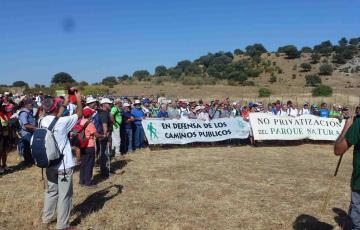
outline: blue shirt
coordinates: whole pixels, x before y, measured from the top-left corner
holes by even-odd
[[[131,110],[131,113],[134,118],[137,119],[141,118],[142,120],[145,116],[145,115],[141,108],[135,108]],[[141,123],[141,120],[135,120],[134,123],[135,125],[139,125],[140,127]]]
[[[122,120],[121,127],[125,129],[132,129],[132,122],[128,122],[126,121],[132,117],[132,115],[129,111],[127,112],[123,111],[122,114]]]
[[[25,127],[25,125],[29,124],[34,126],[34,127],[36,126],[36,122],[34,117],[33,116],[33,112],[27,109],[28,108],[23,108],[25,109],[20,110],[19,115],[19,121],[21,128],[21,132],[20,130],[21,137],[23,137],[29,134],[33,134],[32,133],[28,131]]]
[[[159,111],[157,115],[157,118],[168,118],[169,116],[167,111]]]
[[[320,112],[320,117],[329,117],[329,110],[327,109],[320,109],[319,114]]]

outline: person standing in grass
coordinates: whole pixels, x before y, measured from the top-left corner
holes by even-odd
[[[111,108],[110,113],[110,118],[112,122],[113,126],[112,139],[112,150],[117,158],[119,156],[121,155],[120,146],[121,141],[120,132],[120,128],[122,121],[122,110],[121,112],[122,103],[120,99],[115,99],[114,102],[114,106]]]
[[[69,96],[67,96],[63,104],[54,98],[45,98],[42,104],[45,114],[46,114],[40,122],[39,127],[48,128],[54,121],[54,119],[59,119],[55,122],[54,129],[54,137],[59,149],[62,151],[63,159],[59,164],[46,168],[46,173],[48,188],[45,193],[42,220],[43,224],[47,225],[51,223],[53,217],[57,212],[57,220],[56,229],[72,229],[69,225],[69,220],[72,206],[73,188],[73,170],[76,164],[75,158],[72,152],[68,135],[77,122],[82,116],[82,112],[81,95],[77,92],[75,92],[77,106],[76,113],[72,115],[61,117],[65,108],[69,103]]]
[[[360,229],[360,119],[351,119],[349,111],[343,113],[345,121],[346,119],[345,125],[340,135],[335,143],[334,150],[335,155],[341,155],[345,153],[352,145],[354,145],[353,156],[353,170],[351,180],[351,199],[349,212],[348,214],[352,221],[352,229]]]

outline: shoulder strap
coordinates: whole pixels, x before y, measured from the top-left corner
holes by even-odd
[[[54,127],[57,122],[59,118],[60,117],[55,116],[55,117],[48,128],[48,130],[52,132],[54,128]]]
[[[83,127],[82,130],[85,130],[89,124],[90,124],[91,120],[90,120],[86,121],[86,122]]]

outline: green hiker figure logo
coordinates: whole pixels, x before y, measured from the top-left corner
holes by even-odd
[[[147,126],[147,130],[149,131],[150,135],[150,139],[152,140],[154,138],[158,139],[157,132],[155,128],[154,127],[152,122],[150,122]]]

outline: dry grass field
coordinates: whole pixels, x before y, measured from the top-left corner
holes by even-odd
[[[341,229],[344,224],[348,223],[346,217],[350,196],[349,182],[352,165],[352,155],[349,151],[344,158],[325,213],[321,214],[320,209],[338,158],[333,155],[331,145],[304,144],[296,146],[266,146],[256,147],[245,146],[227,147],[223,146],[170,148],[144,151],[128,155],[123,159],[113,159],[112,166],[115,172],[107,181],[100,181],[94,174],[98,184],[98,188],[90,190],[78,186],[78,171],[74,175],[74,196],[71,223],[81,229],[290,229]],[[39,229],[43,195],[44,191],[39,168],[34,167],[23,169],[17,167],[17,153],[10,153],[9,165],[18,170],[0,177],[1,188],[0,193],[0,229]]]

